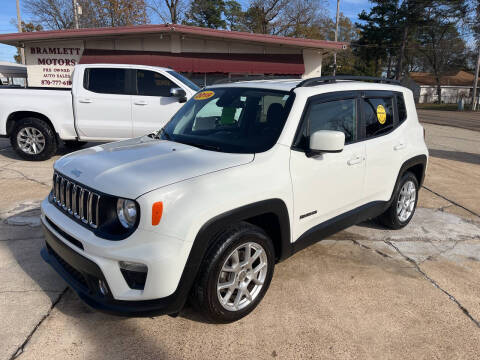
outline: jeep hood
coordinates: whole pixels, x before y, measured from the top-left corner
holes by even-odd
[[[224,169],[250,163],[254,158],[254,154],[235,154],[204,150],[191,146],[169,141],[152,139],[144,135],[143,137],[96,146],[67,155],[59,159],[53,168],[71,179],[101,192],[117,196],[134,199],[152,190],[178,182]]]

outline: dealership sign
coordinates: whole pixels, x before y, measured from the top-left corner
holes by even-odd
[[[25,48],[27,70],[28,76],[28,85],[31,87],[39,87],[66,88],[71,87],[71,78],[73,71],[75,65],[79,63],[81,57],[83,52],[83,41],[75,42],[48,44],[34,44],[30,45]]]

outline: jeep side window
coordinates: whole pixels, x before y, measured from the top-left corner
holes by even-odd
[[[390,97],[386,98],[366,98],[362,100],[365,125],[365,135],[367,139],[391,131],[394,126],[393,103],[393,98]]]
[[[328,102],[312,103],[309,110],[307,119],[309,130],[309,135],[319,130],[331,130],[340,131],[345,134],[345,143],[347,144],[356,141],[356,137],[357,131],[356,126],[357,122],[356,115],[356,99],[351,99],[330,101]]]
[[[137,87],[138,95],[147,96],[170,97],[170,89],[179,87],[167,78],[161,74],[153,71],[145,70],[137,70],[136,73]]]

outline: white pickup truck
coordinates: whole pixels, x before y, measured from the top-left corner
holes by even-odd
[[[199,90],[198,86],[183,76],[170,69],[157,67],[136,65],[100,64],[77,65],[72,78],[72,89],[54,89],[32,88],[21,89],[7,88],[0,89],[0,137],[9,137],[15,151],[23,158],[29,160],[45,160],[54,155],[61,141],[68,147],[79,148],[88,141],[110,141],[130,138],[145,135],[161,128],[182,105]]]

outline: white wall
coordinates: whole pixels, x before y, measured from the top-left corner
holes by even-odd
[[[304,49],[303,52],[303,56],[305,67],[305,72],[302,78],[307,78],[318,77],[322,75],[323,50],[316,50]]]
[[[456,104],[462,98],[464,98],[465,103],[468,104],[471,102],[472,92],[472,87],[464,86],[442,86],[442,94],[441,92],[442,99],[442,103],[451,104]],[[438,98],[437,93],[437,86],[431,86],[421,85],[420,88],[420,92],[419,103],[432,103],[436,102]]]
[[[209,39],[191,36],[183,36],[176,34],[170,35],[149,35],[141,37],[123,37],[115,40],[111,39],[89,40],[85,40],[85,48],[90,49],[123,50],[139,50],[148,51],[171,52],[179,53],[183,52],[212,53],[228,53],[233,54],[237,53],[246,54],[302,54],[302,49],[292,47],[263,45],[255,43]]]

